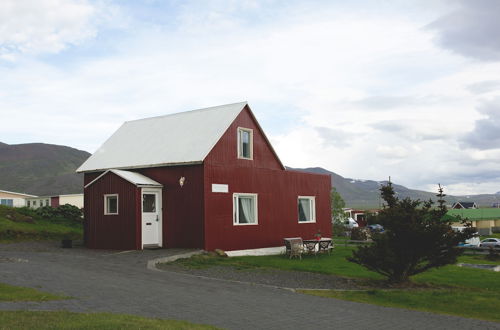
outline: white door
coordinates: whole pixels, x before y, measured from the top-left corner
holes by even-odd
[[[162,246],[162,208],[161,204],[162,196],[161,189],[142,188],[142,247],[149,245],[154,246]]]

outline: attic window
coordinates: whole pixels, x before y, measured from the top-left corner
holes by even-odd
[[[238,128],[238,158],[243,159],[253,159],[253,131],[252,129],[242,128]]]

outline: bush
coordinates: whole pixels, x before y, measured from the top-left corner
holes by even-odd
[[[75,206],[69,204],[65,204],[55,208],[50,206],[46,206],[36,209],[36,214],[45,219],[50,220],[54,222],[66,222],[68,221],[81,223],[83,220],[83,213],[81,209]]]
[[[361,265],[388,278],[389,282],[400,283],[408,281],[411,276],[444,265],[456,263],[457,258],[464,250],[456,248],[458,244],[473,236],[474,232],[470,224],[464,222],[465,230],[461,232],[452,231],[451,223],[442,218],[447,212],[441,186],[439,189],[439,204],[437,209],[432,208],[433,201],[423,202],[406,198],[401,200],[397,198],[390,182],[389,184],[381,187],[381,196],[387,204],[377,217],[378,222],[386,229],[383,233],[376,233],[372,235],[373,245],[359,247],[348,260]]]
[[[334,222],[332,225],[332,232],[334,236],[340,237],[344,237],[348,236],[346,233],[348,234],[350,231],[349,227],[344,224],[340,222]]]
[[[351,229],[351,240],[366,240],[368,239],[368,235],[365,229],[363,228],[357,227],[355,227]]]

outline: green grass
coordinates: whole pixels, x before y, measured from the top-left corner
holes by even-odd
[[[69,297],[60,296],[44,292],[31,288],[22,287],[16,286],[0,283],[0,301],[35,301],[37,302],[53,300],[67,299]]]
[[[500,279],[500,274],[493,271],[448,265],[437,269],[433,269],[412,277],[413,282],[421,289],[391,290],[385,290],[377,289],[373,290],[349,292],[341,291],[308,291],[304,293],[387,306],[421,310],[496,321],[500,320]],[[175,262],[186,267],[200,268],[218,265],[234,266],[238,269],[272,268],[285,270],[304,271],[361,279],[380,281],[384,279],[381,275],[367,270],[359,265],[347,261],[346,257],[351,255],[354,247],[337,245],[332,255],[304,256],[302,260],[296,259],[289,259],[282,255],[274,256],[255,256],[228,258],[220,258],[207,255],[196,256],[189,259],[183,259]],[[458,261],[464,263],[495,264],[499,263],[488,261],[483,255],[465,256],[460,257]]]
[[[491,235],[481,236],[481,241],[482,239],[491,238],[500,238],[500,233],[492,233]]]
[[[129,315],[102,313],[75,313],[63,311],[49,312],[7,311],[0,311],[0,329],[101,329],[169,329],[173,330],[202,329],[218,329],[212,326],[195,324],[184,321],[155,319]]]
[[[4,206],[0,206],[0,243],[7,243],[26,240],[51,240],[67,238],[72,239],[81,239],[83,233],[83,229],[81,224],[69,221],[65,222],[47,220],[40,217],[33,211],[25,208],[18,209]]]
[[[319,296],[373,304],[392,307],[412,309],[436,313],[437,312],[445,314],[495,321],[500,321],[500,300],[491,293],[482,291],[470,290],[445,289],[417,290],[377,290],[355,291],[324,291],[304,290],[303,293]]]

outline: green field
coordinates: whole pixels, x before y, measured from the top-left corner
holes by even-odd
[[[386,286],[383,277],[356,264],[347,261],[346,257],[350,255],[355,247],[337,245],[332,255],[304,256],[302,260],[298,259],[289,259],[281,255],[275,256],[251,256],[245,257],[223,258],[206,255],[200,255],[174,262],[185,267],[199,268],[208,267],[215,265],[235,267],[239,269],[272,268],[286,270],[313,272],[360,279],[368,285],[374,285],[373,289],[362,291],[342,291],[308,290],[303,293],[393,307],[397,307],[476,318],[495,321],[500,321],[500,273],[487,270],[468,268],[451,265],[431,270],[413,277],[413,284],[404,288],[398,288],[387,290],[378,288]],[[489,264],[500,264],[500,262],[487,261],[484,256],[477,255],[473,256],[466,255],[460,257],[458,261],[464,263]]]
[[[164,329],[168,330],[209,329],[218,329],[212,326],[195,324],[184,321],[154,319],[128,315],[105,313],[74,313],[65,311],[45,312],[15,311],[0,311],[0,329],[101,329]]]
[[[33,210],[25,208],[14,208],[0,205],[0,243],[6,243],[27,240],[51,240],[67,238],[70,239],[81,239],[83,234],[82,224],[72,221],[61,221],[61,219],[45,219],[40,216]]]
[[[53,300],[66,299],[69,297],[59,296],[44,292],[31,288],[22,287],[16,286],[0,283],[0,301],[34,301],[39,302]]]

